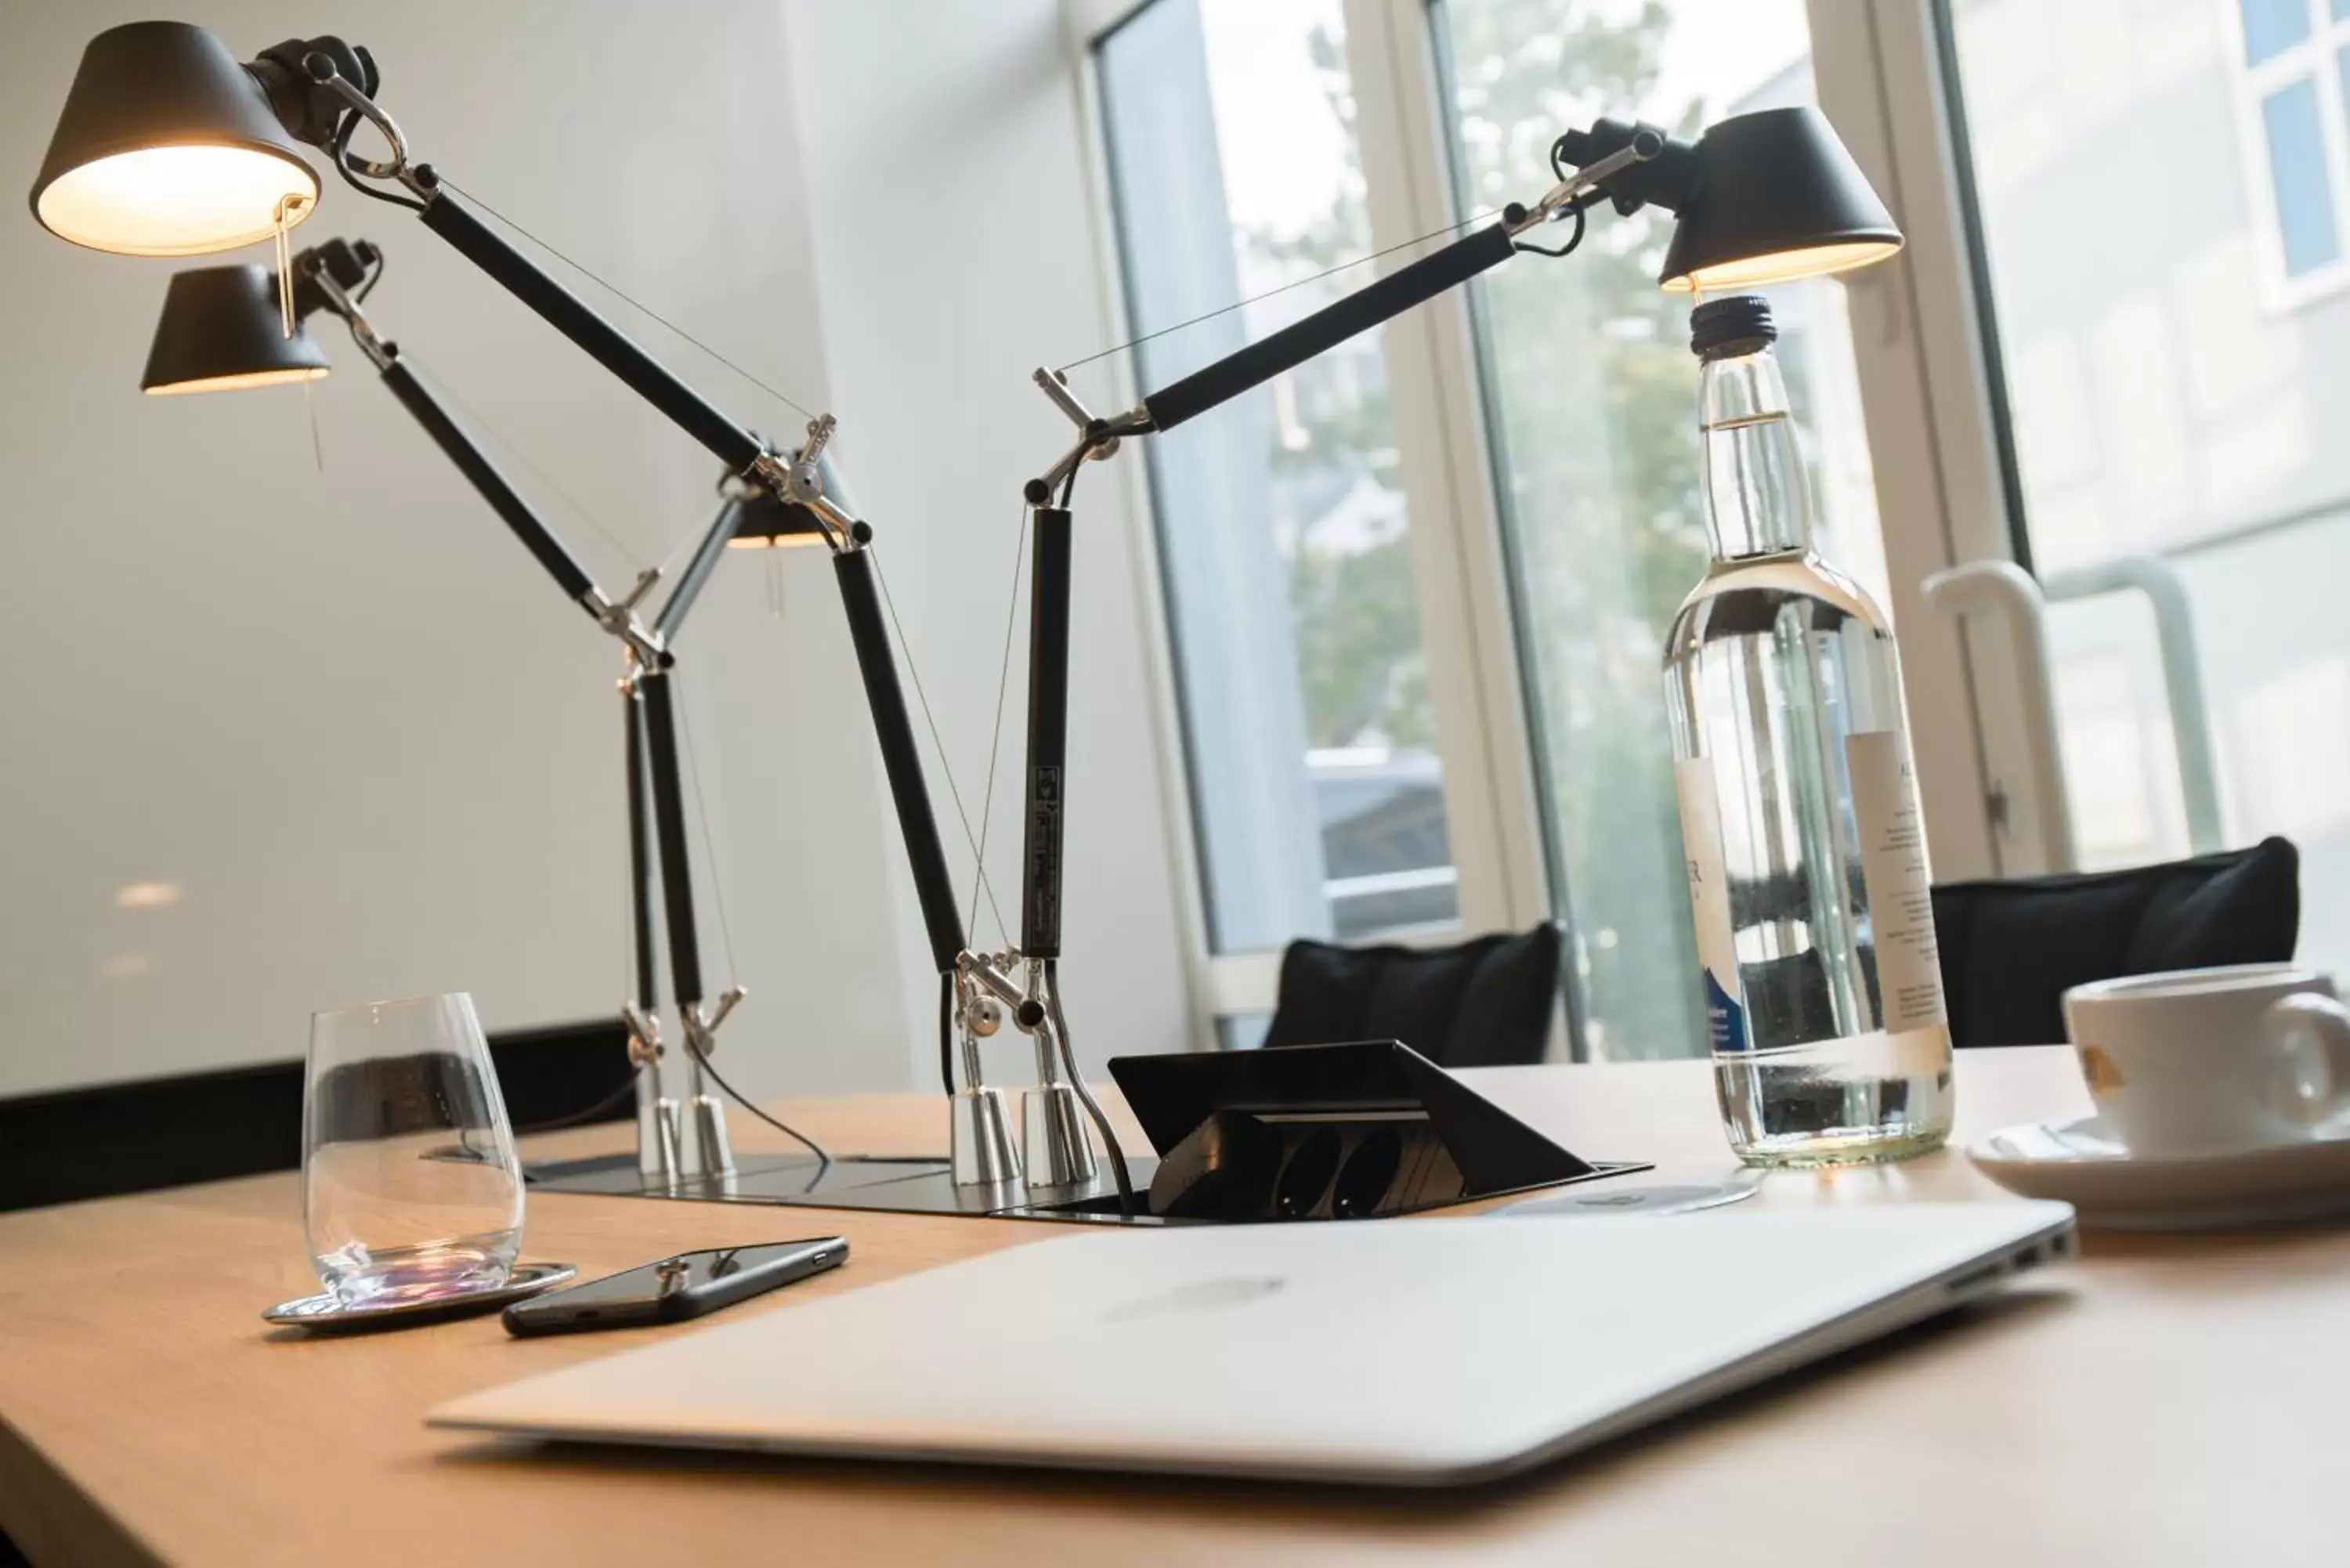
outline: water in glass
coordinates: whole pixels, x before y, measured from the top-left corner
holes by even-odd
[[[524,1214],[523,1185],[506,1113],[470,996],[459,993],[377,1003],[313,1015],[305,1102],[303,1188],[308,1247],[327,1288],[347,1303],[418,1299],[504,1284],[518,1253]]]
[[[1888,623],[1864,591],[1814,551],[1805,469],[1777,364],[1767,304],[1749,296],[1707,303],[1692,317],[1702,366],[1703,489],[1712,564],[1673,622],[1664,668],[1700,970],[1721,1108],[1731,1144],[1749,1162],[1774,1164],[1898,1158],[1939,1146],[1951,1123],[1950,1054],[1933,930],[1925,841],[1913,780],[1895,647]]]

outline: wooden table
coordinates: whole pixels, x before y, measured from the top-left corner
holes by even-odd
[[[2350,1231],[2318,1229],[2205,1239],[2089,1238],[2085,1258],[2028,1291],[1520,1481],[1461,1495],[1408,1497],[1202,1482],[505,1448],[422,1428],[421,1411],[455,1394],[641,1342],[641,1333],[510,1342],[492,1317],[361,1338],[310,1340],[262,1324],[261,1307],[311,1289],[292,1176],[277,1176],[0,1217],[0,1524],[37,1563],[392,1564],[844,1563],[1804,1563],[1878,1559],[1896,1563],[2350,1563]],[[531,1199],[526,1257],[567,1259],[598,1274],[682,1249],[837,1230],[853,1241],[848,1268],[734,1312],[758,1312],[1065,1231],[1033,1223],[541,1195]],[[1471,1075],[1482,1089],[1586,1155],[1657,1158],[1660,1179],[1718,1177],[1730,1169],[1702,1064],[1492,1070]],[[1960,1137],[2085,1105],[2067,1053],[2030,1049],[1961,1057]],[[1773,1177],[1750,1206],[2002,1199],[1955,1152],[1896,1167]],[[789,1109],[837,1147],[935,1147],[944,1130],[935,1102],[909,1096],[803,1102]],[[612,1146],[605,1127],[539,1141],[536,1154]]]

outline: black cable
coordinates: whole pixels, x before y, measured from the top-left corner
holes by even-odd
[[[381,278],[386,268],[386,260],[379,248],[372,266],[359,286],[350,296],[354,304],[363,303]]]
[[[355,109],[347,111],[338,129],[330,149],[331,160],[346,183],[361,194],[421,213],[427,209],[422,202],[380,190],[362,182],[347,162],[349,140],[362,116]]]
[[[952,975],[941,975],[940,1010],[940,1067],[943,1089],[951,1101],[956,1092],[952,1064],[952,1023],[954,981]]]
[[[1074,488],[1077,473],[1087,460],[1081,459],[1077,464],[1074,465],[1065,480],[1058,504],[1061,510],[1067,511],[1073,503]]]
[[[733,1087],[712,1064],[706,1053],[698,1048],[689,1037],[686,1046],[702,1070],[732,1099],[742,1108],[804,1146],[814,1153],[822,1166],[828,1167],[835,1158],[820,1143],[763,1109]]]
[[[629,1080],[601,1100],[583,1110],[553,1119],[514,1128],[515,1136],[519,1137],[559,1130],[597,1121],[633,1095],[637,1087],[633,1072]]]

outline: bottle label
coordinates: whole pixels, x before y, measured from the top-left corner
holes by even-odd
[[[1716,1054],[1745,1052],[1749,1045],[1735,949],[1716,780],[1711,760],[1700,756],[1676,762],[1675,777],[1690,896],[1695,922],[1697,953],[1703,977],[1711,1049]]]
[[[1894,1033],[1945,1023],[1946,1016],[1930,894],[1930,868],[1910,756],[1903,735],[1895,730],[1848,734],[1846,750],[1863,882],[1872,929],[1884,1029]]]

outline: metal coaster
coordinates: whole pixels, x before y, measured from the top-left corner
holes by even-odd
[[[319,1332],[353,1331],[378,1327],[408,1326],[476,1314],[535,1294],[576,1277],[576,1267],[567,1263],[517,1263],[505,1283],[495,1288],[455,1292],[447,1295],[383,1303],[344,1304],[328,1293],[279,1303],[262,1314],[266,1321]]]

